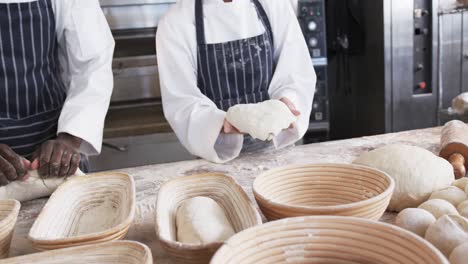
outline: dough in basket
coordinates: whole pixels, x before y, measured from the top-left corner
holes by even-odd
[[[50,178],[42,179],[36,170],[28,172],[29,178],[25,181],[14,181],[5,186],[0,187],[0,200],[10,199],[14,199],[23,202],[50,196],[65,180],[65,178]],[[76,173],[72,177],[78,176],[82,176],[85,174],[78,169]]]
[[[177,240],[182,243],[199,245],[219,242],[223,242],[235,234],[235,232],[224,211],[213,199],[206,197],[195,197],[184,201],[179,207],[176,214]]]

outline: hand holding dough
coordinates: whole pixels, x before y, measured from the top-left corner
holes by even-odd
[[[227,113],[226,120],[241,132],[250,134],[254,138],[259,139],[264,141],[271,140],[283,130],[288,128],[292,124],[297,121],[297,118],[286,105],[286,104],[278,100],[270,100],[255,104],[242,104],[236,105],[230,108]]]
[[[36,170],[28,172],[29,178],[24,181],[16,181],[12,182],[5,186],[0,187],[0,200],[9,199],[14,199],[23,202],[49,196],[65,181],[65,178],[50,178],[42,179]],[[74,176],[82,176],[85,174],[78,169]]]
[[[215,201],[210,198],[204,197],[194,197],[183,202],[179,207],[176,214],[177,240],[182,243],[202,245],[219,242],[223,242],[235,234],[235,232],[224,211]]]

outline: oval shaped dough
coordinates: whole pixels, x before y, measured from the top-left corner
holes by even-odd
[[[468,184],[468,178],[462,178],[457,180],[452,183],[452,186],[458,187],[460,189],[464,191],[466,187]]]
[[[427,211],[423,209],[415,208],[407,208],[400,212],[396,218],[395,225],[412,232],[422,237],[424,237],[427,229],[430,225],[436,221],[436,219],[432,214]]]
[[[457,210],[452,204],[445,200],[439,199],[433,199],[425,202],[418,207],[418,208],[423,209],[429,212],[430,213],[437,219],[445,215],[457,215],[459,214]]]
[[[457,209],[460,215],[466,218],[468,218],[468,201],[465,201],[461,203],[457,206]]]
[[[462,190],[461,191],[458,187],[452,186],[436,191],[432,193],[429,199],[440,199],[445,200],[449,202],[453,205],[456,206],[464,201],[468,199],[468,195]]]
[[[224,211],[213,199],[206,197],[193,197],[182,202],[177,211],[176,216],[177,240],[182,243],[202,245],[201,244],[219,243],[223,242],[235,234],[235,232]]]
[[[292,114],[291,110],[282,102],[278,100],[269,100],[255,104],[241,104],[233,106],[227,111],[226,119],[237,129],[242,132],[250,134],[253,138],[265,141],[268,140],[272,140],[274,136],[276,136],[282,131],[287,128],[293,123],[297,121],[297,117]]]
[[[446,187],[450,186],[455,179],[452,166],[449,162],[435,155],[427,150],[418,147],[403,145],[389,145],[366,153],[354,161],[354,163],[371,167],[384,171],[394,179],[396,184],[394,192],[388,210],[398,212],[406,208],[416,207],[428,199],[432,192]]]
[[[445,256],[449,257],[453,250],[460,245],[464,243],[468,242],[468,220],[462,216],[456,215],[445,215],[440,218],[434,223],[430,225],[426,233],[425,238],[427,240],[440,250]]]
[[[466,264],[468,261],[468,243],[463,243],[465,244],[460,245],[454,249],[450,255],[449,262],[452,264]]]
[[[28,172],[29,176],[28,180],[22,181],[16,181],[12,182],[5,186],[0,187],[0,199],[4,200],[7,199],[14,199],[23,202],[50,196],[66,179],[64,178],[50,178],[42,179],[39,174],[36,170]],[[81,176],[85,175],[82,171],[78,169],[76,173],[71,177]]]

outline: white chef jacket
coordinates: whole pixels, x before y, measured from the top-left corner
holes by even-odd
[[[60,65],[62,69],[62,76],[67,92],[67,97],[59,118],[57,133],[67,133],[83,139],[80,151],[88,155],[98,154],[101,150],[105,117],[108,109],[113,88],[112,59],[115,44],[107,22],[100,7],[98,0],[51,0],[56,21],[56,31],[58,40]],[[34,2],[38,0],[0,0],[0,3]]]
[[[243,145],[243,135],[229,135],[221,133],[226,113],[218,108],[215,103],[205,96],[197,86],[197,47],[195,27],[194,0],[180,0],[173,6],[159,23],[157,37],[157,52],[163,105],[166,118],[182,143],[192,154],[217,163],[226,162],[238,157]],[[276,64],[276,69],[269,88],[270,99],[278,99],[285,97],[292,101],[301,114],[294,128],[285,130],[273,139],[274,144],[278,149],[293,144],[302,138],[308,128],[316,82],[316,78],[309,52],[295,14],[288,0],[259,0],[266,12],[272,26],[275,48],[274,56]],[[226,3],[222,0],[203,0],[206,42],[209,44],[232,41],[256,36],[265,32],[265,28],[259,18],[255,7],[251,0],[236,0]]]

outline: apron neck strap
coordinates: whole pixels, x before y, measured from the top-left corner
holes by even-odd
[[[205,30],[203,10],[203,5],[202,0],[196,0],[195,3],[195,21],[197,40],[197,44],[200,45],[206,45]],[[255,5],[260,18],[270,36],[271,40],[273,42],[273,38],[271,25],[267,15],[264,9],[258,0],[252,0]]]

